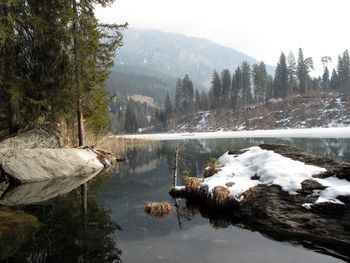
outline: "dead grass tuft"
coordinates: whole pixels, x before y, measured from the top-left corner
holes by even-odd
[[[156,217],[163,217],[169,214],[172,210],[172,206],[167,202],[150,202],[146,204],[144,211],[149,215]]]
[[[202,181],[202,179],[201,178],[193,177],[188,177],[185,181],[186,191],[189,192],[197,192],[197,194],[200,190],[200,188]]]
[[[214,167],[210,166],[206,168],[204,174],[204,178],[207,178],[212,176],[218,172],[222,170],[221,169]]]
[[[212,191],[213,195],[213,199],[215,203],[221,206],[224,206],[227,202],[229,198],[229,194],[230,192],[228,188],[224,186],[215,186]]]

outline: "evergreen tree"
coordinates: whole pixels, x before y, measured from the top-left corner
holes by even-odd
[[[281,52],[280,58],[276,69],[274,83],[274,93],[275,97],[283,98],[286,99],[289,93],[288,89],[289,85],[288,80],[288,70],[286,62],[286,58],[283,52]]]
[[[166,96],[164,109],[165,119],[168,120],[171,118],[173,111],[173,109],[169,94],[169,93],[168,91]]]
[[[298,59],[297,71],[298,85],[299,92],[302,94],[304,94],[308,93],[308,88],[310,80],[310,78],[308,74],[311,68],[312,70],[313,68],[313,61],[311,57],[304,59],[303,53],[301,49],[302,48],[299,48]]]
[[[137,131],[137,123],[135,113],[131,106],[131,102],[130,101],[127,105],[125,116],[124,131],[127,133],[136,133]]]
[[[296,76],[297,70],[297,66],[295,58],[293,53],[291,52],[290,52],[287,59],[288,78],[289,88],[289,94],[292,96],[298,93],[297,88],[297,74]]]
[[[254,63],[252,71],[252,76],[254,91],[255,101],[259,103],[263,102],[266,100],[267,82],[267,76],[266,67],[263,61],[259,65]]]
[[[251,90],[251,72],[249,63],[246,61],[245,60],[242,64],[242,102],[245,107],[253,102]]]
[[[339,91],[339,81],[338,76],[335,69],[333,69],[330,81],[330,87],[332,91]]]
[[[226,69],[221,72],[222,95],[221,93],[221,104],[223,107],[227,107],[229,103],[229,98],[231,86],[231,75],[228,69]]]
[[[198,89],[196,89],[195,92],[195,99],[194,97],[195,105],[195,111],[199,111],[201,108],[201,104],[200,95]]]
[[[299,48],[298,57],[297,71],[298,89],[300,94],[304,94],[306,93],[306,89],[307,73],[306,67],[304,59],[304,56],[301,48]]]
[[[345,50],[342,55],[338,57],[337,74],[338,76],[339,90],[343,92],[345,95],[350,96],[350,60],[348,50]]]
[[[327,65],[324,69],[324,71],[322,77],[322,87],[323,91],[328,91],[330,87],[330,76],[329,71]]]
[[[192,113],[194,109],[193,103],[194,99],[194,91],[193,84],[188,74],[187,73],[182,81],[182,85],[183,103],[183,109],[182,107],[183,112],[190,113]]]
[[[182,83],[182,79],[180,78],[177,79],[175,94],[174,105],[174,110],[177,112],[181,112],[181,111],[183,104],[183,94]]]
[[[321,57],[321,62],[324,68],[324,71],[322,77],[322,87],[323,91],[329,91],[330,87],[330,74],[328,68],[328,63],[332,61],[332,58],[329,56],[325,56]]]
[[[258,101],[258,92],[260,87],[259,72],[259,66],[257,64],[253,64],[252,69],[252,80],[253,84],[254,98],[257,103]]]
[[[237,67],[233,75],[231,91],[232,95],[231,97],[231,101],[232,109],[235,111],[239,110],[241,108],[242,104],[242,98],[243,82],[242,71],[240,67]]]
[[[221,81],[219,75],[215,70],[212,75],[211,87],[212,91],[212,96],[211,101],[212,99],[212,103],[211,107],[214,109],[218,108],[220,105],[222,90],[222,86]]]
[[[210,106],[208,99],[207,93],[206,92],[202,90],[200,94],[200,110],[208,110],[209,108],[209,104]]]

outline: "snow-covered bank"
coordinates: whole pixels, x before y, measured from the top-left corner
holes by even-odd
[[[136,139],[155,140],[159,141],[174,140],[204,139],[231,138],[350,138],[350,127],[343,127],[339,128],[320,128],[298,129],[269,130],[240,131],[225,131],[209,132],[187,133],[169,133],[147,134],[117,135],[112,135],[115,137],[130,139]]]
[[[222,168],[214,175],[205,179],[201,185],[206,191],[211,194],[214,188],[219,186],[228,188],[231,197],[235,198],[240,203],[244,197],[242,194],[249,189],[258,185],[279,185],[283,191],[287,192],[291,195],[297,194],[302,188],[302,183],[306,180],[312,180],[321,184],[323,189],[318,189],[313,191],[312,195],[318,197],[315,203],[334,203],[343,204],[337,197],[350,195],[350,182],[344,179],[339,179],[334,176],[323,179],[313,177],[313,176],[327,171],[326,169],[312,165],[308,165],[302,162],[285,157],[272,151],[262,149],[256,146],[246,149],[248,150],[238,156],[226,153],[218,159]],[[307,207],[312,204],[307,204]]]

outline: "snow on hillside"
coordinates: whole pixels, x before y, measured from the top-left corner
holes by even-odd
[[[178,132],[223,131],[233,131],[267,129],[289,129],[316,128],[346,127],[350,125],[350,103],[343,98],[337,95],[325,95],[317,97],[303,97],[299,96],[290,100],[287,104],[280,100],[275,100],[271,101],[266,105],[252,105],[241,110],[239,115],[231,110],[227,110],[223,109],[215,112],[211,111],[200,112],[190,121],[180,122],[173,131]]]

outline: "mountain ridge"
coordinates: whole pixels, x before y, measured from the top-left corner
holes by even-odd
[[[114,70],[117,71],[125,72],[125,67],[134,67],[143,68],[147,71],[159,72],[160,75],[174,78],[181,77],[188,73],[195,85],[208,88],[210,85],[211,74],[215,70],[219,72],[226,68],[232,71],[244,61],[248,61],[251,65],[254,63],[259,63],[259,61],[252,57],[232,48],[216,43],[208,39],[195,37],[191,37],[176,33],[169,33],[154,29],[143,30],[132,28],[127,30],[124,36],[124,44],[117,54],[115,59],[116,65]],[[270,74],[274,72],[274,67],[267,65],[267,69]]]

